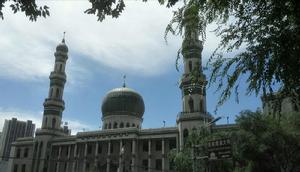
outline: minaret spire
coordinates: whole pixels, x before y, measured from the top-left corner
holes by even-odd
[[[126,85],[126,75],[123,75],[123,86],[125,89]]]
[[[63,35],[62,43],[65,43],[65,36],[66,32],[64,30]]]

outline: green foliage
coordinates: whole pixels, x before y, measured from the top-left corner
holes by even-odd
[[[208,155],[208,150],[206,145],[207,141],[223,138],[231,138],[232,142],[232,160],[212,161],[203,160],[197,161],[197,169],[204,171],[210,168],[210,170],[217,172],[232,172],[253,172],[257,171],[272,172],[296,172],[300,170],[300,114],[298,113],[284,114],[280,120],[269,115],[265,115],[260,112],[243,111],[237,118],[237,128],[230,131],[219,131],[211,134],[205,126],[199,130],[192,132],[189,136],[181,152],[172,151],[169,158],[175,163],[175,169],[178,171],[192,171],[191,168],[193,163],[192,158],[192,145],[201,145],[198,155],[203,156]]]
[[[0,3],[0,18],[4,19],[4,16],[2,10],[4,6],[5,8],[5,3],[10,2],[11,2],[10,7],[13,12],[16,13],[19,11],[24,12],[27,17],[29,17],[29,20],[34,21],[36,21],[38,17],[46,17],[50,15],[48,6],[37,6],[36,1],[34,0],[1,0]]]
[[[237,131],[232,133],[232,137],[235,142],[233,151],[235,161],[237,165],[235,171],[249,171],[290,172],[299,171],[300,167],[299,163],[300,161],[300,113],[286,114],[279,120],[269,115],[263,115],[259,112],[243,111],[237,119],[237,123],[239,127]],[[265,163],[267,162],[273,162],[271,163]]]

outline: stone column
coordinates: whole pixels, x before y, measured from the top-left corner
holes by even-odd
[[[166,158],[164,157],[166,157],[165,152],[165,141],[163,137],[162,142],[162,171],[164,172],[166,170],[165,167],[165,162]]]
[[[110,152],[111,148],[111,141],[109,141],[108,144],[108,148],[107,152],[108,150],[107,156],[108,154],[107,159],[107,168],[106,172],[110,172],[110,162],[111,150]]]
[[[85,143],[84,152],[84,157],[83,166],[83,170],[81,171],[85,172],[86,170],[87,154],[87,147],[88,147],[87,143]]]
[[[120,146],[119,151],[120,149],[119,154],[119,171],[117,172],[123,172],[123,162],[124,152],[122,152],[123,145],[123,141],[121,140],[120,139],[120,143],[119,148]]]
[[[137,172],[136,163],[136,155],[137,157],[136,148],[136,141],[134,138],[132,141],[132,155],[131,162],[132,160],[131,168],[133,172]]]
[[[57,171],[59,171],[60,167],[61,157],[62,148],[63,147],[59,146],[58,156],[57,169],[58,167]]]
[[[151,141],[149,138],[148,143],[148,172],[151,172],[152,165],[151,164],[151,155],[152,157],[151,150]]]
[[[95,172],[97,170],[98,156],[99,142],[96,142],[95,153],[95,159],[94,164]]]
[[[72,172],[76,172],[77,168],[76,170],[77,155],[77,150],[78,148],[76,143],[75,142],[74,151],[73,158],[74,158],[72,170]]]
[[[66,171],[69,171],[70,165],[70,161],[71,149],[71,145],[69,145],[68,148],[67,160],[66,164],[67,162]]]

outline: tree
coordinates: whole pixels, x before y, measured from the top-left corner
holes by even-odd
[[[300,114],[295,113],[285,114],[280,121],[272,116],[261,114],[260,112],[242,111],[236,121],[239,128],[237,131],[232,133],[233,140],[235,141],[234,146],[234,158],[237,165],[235,171],[248,171],[250,172],[255,171],[278,172],[295,172],[300,170],[300,166],[298,162],[300,161],[300,125],[299,127],[300,119]],[[271,162],[273,163],[266,163]]]
[[[191,158],[192,156],[192,145],[201,145],[200,156],[208,155],[208,150],[206,146],[207,141],[217,139],[230,137],[232,141],[232,160],[226,160],[211,162],[210,166],[207,160],[198,161],[197,163],[202,169],[199,171],[204,171],[209,168],[216,172],[232,171],[239,172],[253,172],[257,171],[274,172],[295,172],[300,170],[300,143],[300,113],[292,113],[286,114],[279,120],[269,115],[262,114],[260,111],[254,112],[248,110],[242,111],[236,120],[236,129],[229,131],[220,131],[212,133],[208,132],[207,128],[201,128],[200,130],[192,132],[189,136],[182,150],[178,153],[176,152],[171,154],[170,159],[174,161],[176,170],[181,171],[191,171],[190,169],[193,163]]]

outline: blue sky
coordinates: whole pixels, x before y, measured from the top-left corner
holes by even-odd
[[[1,23],[0,28],[1,39],[0,46],[0,127],[1,131],[4,119],[16,117],[22,120],[31,119],[40,127],[43,108],[42,104],[48,93],[49,83],[48,77],[53,67],[55,46],[61,41],[63,31],[67,31],[66,42],[69,48],[69,59],[67,63],[67,81],[65,88],[64,98],[66,105],[62,121],[68,121],[74,133],[78,131],[98,129],[101,124],[101,103],[107,91],[121,86],[123,81],[122,76],[126,74],[128,87],[135,89],[143,96],[146,109],[144,116],[143,128],[150,128],[162,127],[164,119],[167,126],[175,126],[177,113],[181,111],[181,94],[177,84],[182,72],[177,72],[175,68],[175,61],[177,52],[182,40],[180,36],[169,36],[168,45],[163,39],[165,27],[172,16],[172,10],[159,5],[155,0],[145,3],[137,1],[126,1],[126,9],[119,19],[108,18],[103,22],[97,22],[96,16],[84,14],[83,11],[89,7],[89,3],[84,1],[67,1],[63,2],[55,1],[40,1],[41,5],[45,3],[50,7],[51,16],[46,19],[39,18],[37,22],[31,22],[21,14],[13,14],[6,6],[4,12],[4,19]],[[234,122],[235,116],[243,109],[255,110],[261,106],[260,99],[254,96],[245,96],[245,84],[241,83],[240,103],[238,104],[232,98],[222,106],[214,116],[229,116],[230,123]],[[218,40],[211,31],[217,26],[211,25],[208,29],[207,40],[204,45],[203,56],[204,63],[218,44]],[[213,113],[219,94],[214,92],[216,88],[212,87],[207,89],[207,102],[208,110]],[[226,123],[226,118],[222,118],[218,123]]]

